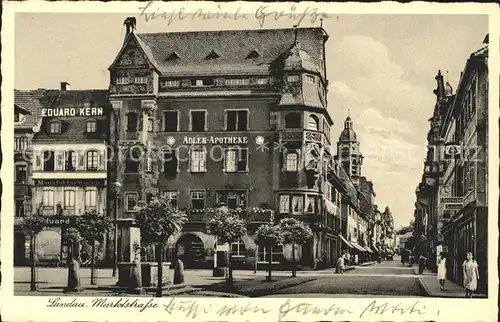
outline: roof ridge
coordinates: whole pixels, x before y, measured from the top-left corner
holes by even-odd
[[[202,30],[198,31],[194,30],[190,31],[176,31],[154,32],[136,32],[135,34],[139,36],[144,35],[154,35],[175,34],[206,33],[220,33],[243,32],[251,32],[274,31],[292,31],[296,29],[301,30],[305,30],[324,29],[321,27],[299,27],[295,28],[291,27],[292,28],[266,28],[244,29],[238,29],[216,30]]]

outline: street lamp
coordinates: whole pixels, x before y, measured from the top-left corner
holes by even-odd
[[[118,216],[118,207],[121,194],[121,190],[122,186],[120,182],[119,181],[115,181],[112,186],[113,190],[113,194],[115,199],[114,206],[114,240],[113,253],[114,251],[113,258],[113,265],[112,276],[115,277],[116,275],[118,263],[118,226],[117,222]]]

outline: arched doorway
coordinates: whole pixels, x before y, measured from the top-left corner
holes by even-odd
[[[199,268],[203,265],[205,258],[205,251],[203,243],[201,239],[197,236],[193,234],[186,234],[181,236],[177,242],[175,250],[176,252],[176,258],[181,259],[184,264],[184,268]]]

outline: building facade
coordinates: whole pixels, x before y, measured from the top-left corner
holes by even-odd
[[[253,213],[252,209],[270,208],[275,212],[274,221],[290,215],[308,223],[315,233],[312,241],[296,251],[302,267],[314,267],[324,261],[330,262],[333,230],[325,226],[328,216],[325,194],[327,182],[331,119],[326,108],[325,43],[328,36],[322,28],[300,28],[276,30],[254,30],[145,34],[137,32],[134,17],[125,20],[127,31],[123,46],[110,68],[109,97],[114,110],[112,142],[124,162],[117,162],[113,179],[123,187],[118,200],[120,245],[130,248],[134,234],[129,226],[133,221],[137,205],[146,202],[156,195],[163,195],[188,212],[189,220],[182,232],[169,240],[165,258],[183,258],[187,267],[212,266],[215,240],[206,227],[210,216],[207,210],[223,202],[230,208],[238,208],[251,222],[247,236],[232,245],[232,257],[244,267],[252,267],[265,262],[269,255],[266,249],[256,247],[252,235],[257,226],[270,220],[269,213]],[[277,266],[283,264],[291,257],[291,246],[277,246],[272,253]],[[119,261],[124,261],[129,251],[122,248]],[[137,154],[147,155],[137,159]]]
[[[85,211],[94,210],[101,214],[107,214],[107,149],[110,109],[106,90],[69,90],[65,82],[60,90],[46,90],[39,99],[40,105],[38,122],[33,128],[33,136],[31,142],[31,171],[30,175],[31,185],[31,211],[35,211],[47,217],[45,230],[37,234],[37,258],[42,264],[66,259],[69,251],[64,238],[66,229],[77,224],[77,217],[82,215]],[[20,251],[22,240],[30,240],[20,230],[16,235],[15,249]],[[105,242],[101,253],[103,257],[111,255],[105,249],[110,246]],[[30,253],[27,245],[24,257]],[[21,223],[23,219],[19,215],[17,223]],[[80,251],[79,247],[74,252]]]
[[[427,140],[429,144],[422,179],[416,190],[417,200],[415,207],[415,236],[417,240],[417,251],[426,255],[429,268],[435,271],[437,258],[442,251],[448,255],[448,278],[458,282],[462,281],[462,264],[466,257],[467,252],[472,252],[479,265],[480,272],[479,291],[487,294],[487,235],[488,209],[487,205],[488,147],[487,117],[488,113],[488,37],[486,37],[482,48],[470,55],[463,70],[455,95],[449,83],[445,84],[440,71],[436,77],[438,87],[434,92],[437,99]]]

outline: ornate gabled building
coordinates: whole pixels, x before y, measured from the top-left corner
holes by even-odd
[[[250,221],[249,234],[233,245],[233,258],[250,267],[265,262],[270,255],[266,249],[258,249],[252,239],[253,230],[260,224],[271,220],[270,216],[262,213],[250,214],[252,208],[271,208],[277,215],[272,218],[276,221],[283,217],[294,216],[310,224],[314,232],[314,239],[296,252],[303,266],[314,267],[319,260],[326,257],[324,244],[328,244],[325,227],[326,209],[324,196],[329,161],[329,131],[333,122],[326,108],[325,43],[329,37],[322,28],[297,28],[289,29],[151,33],[137,33],[135,18],[126,18],[126,34],[122,48],[110,68],[109,98],[115,112],[111,128],[113,145],[124,162],[116,162],[112,180],[120,183],[123,198],[117,203],[121,223],[119,230],[125,248],[132,246],[134,236],[128,224],[134,220],[136,205],[162,193],[189,212],[189,221],[181,233],[171,238],[165,257],[171,259],[182,257],[187,267],[212,265],[215,242],[206,225],[210,215],[206,210],[223,202],[231,208],[239,208]],[[273,249],[273,257],[278,264],[286,263],[292,249],[286,245]],[[139,160],[132,156],[142,153],[148,156]]]

